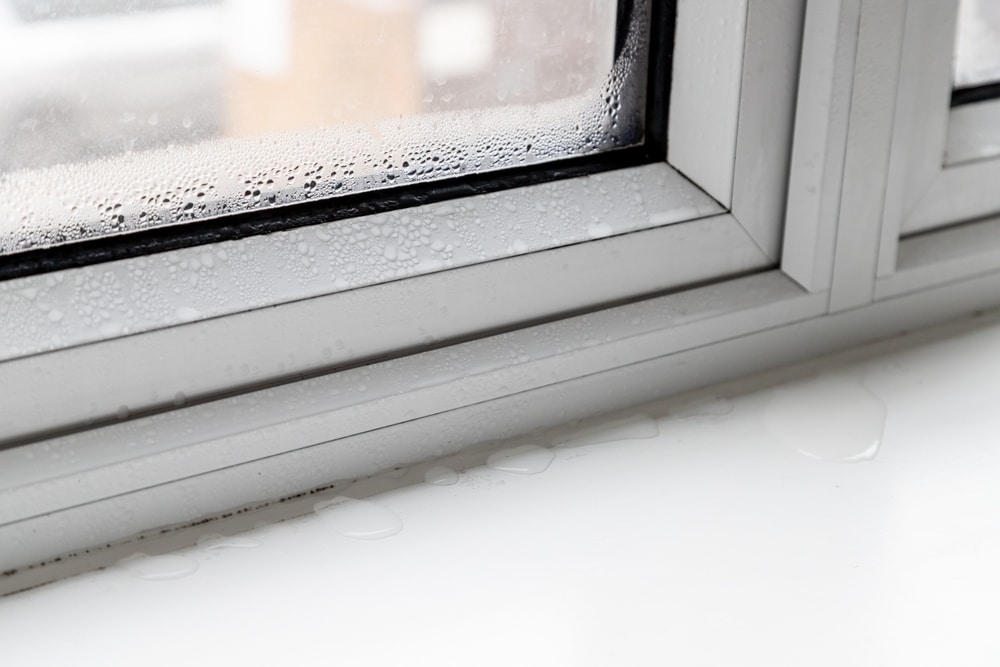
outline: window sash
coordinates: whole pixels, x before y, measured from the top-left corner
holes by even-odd
[[[114,541],[137,532],[234,507],[249,499],[265,500],[313,483],[312,473],[338,474],[307,459],[306,450],[337,467],[337,451],[351,439],[487,404],[514,405],[521,396],[545,396],[552,420],[565,413],[557,398],[563,388],[588,385],[609,373],[623,378],[643,367],[671,375],[708,342],[728,340],[818,317],[828,308],[828,293],[797,284],[785,270],[759,272],[801,258],[781,248],[804,1],[800,0],[729,0],[717,3],[677,2],[678,30],[703,31],[690,48],[713,43],[718,20],[709,21],[693,7],[708,4],[717,19],[745,15],[739,46],[725,49],[724,71],[738,72],[740,95],[731,96],[732,76],[714,79],[695,68],[671,81],[671,105],[691,105],[684,95],[703,95],[705,86],[721,86],[714,102],[725,107],[708,114],[678,114],[694,136],[730,138],[711,144],[724,158],[709,161],[730,173],[729,206],[708,210],[690,206],[700,189],[727,182],[711,169],[686,182],[675,210],[689,209],[689,220],[630,233],[338,292],[279,294],[240,313],[201,314],[190,321],[156,322],[141,333],[106,332],[15,355],[0,364],[0,384],[35,394],[23,404],[39,405],[58,417],[63,377],[83,378],[70,393],[101,404],[83,420],[49,429],[42,420],[24,430],[12,414],[7,433],[21,433],[20,445],[0,453],[12,465],[1,489],[9,512],[2,525],[0,563],[17,566],[94,541]],[[260,384],[233,377],[206,396],[177,399],[171,383],[205,373],[204,349],[231,351],[252,367],[266,353],[270,370],[286,368]],[[35,297],[89,269],[99,278],[126,266],[125,261],[25,278],[18,289],[36,289]],[[333,361],[322,358],[323,346],[337,348],[331,333],[347,322],[366,355]],[[672,391],[725,376],[723,365],[708,375],[690,367],[662,386]],[[437,452],[401,445],[399,451],[359,453],[372,467],[390,467],[398,457]],[[57,442],[77,461],[66,467],[33,467],[29,462],[47,456]],[[141,406],[117,424],[120,398],[144,391],[150,415]],[[602,179],[630,178],[624,171],[565,181],[580,195]],[[630,188],[609,188],[609,210],[622,212],[636,192]],[[459,320],[474,329],[453,326],[438,308],[453,297],[461,303]],[[136,510],[127,522],[101,522],[100,517],[123,502]],[[198,498],[187,506],[148,502],[186,489]],[[301,337],[318,331],[311,354],[319,355],[296,367]],[[285,397],[303,392],[305,412],[286,420]],[[113,397],[87,390],[87,379],[98,377],[105,387],[128,387]],[[227,471],[253,472],[258,482],[221,483]],[[646,382],[609,400],[634,400],[653,388]],[[141,455],[146,438],[159,433],[164,439],[164,448]],[[283,481],[260,482],[260,472],[284,469]],[[306,391],[314,383],[342,383],[342,391]],[[652,189],[639,189],[642,198],[664,196],[665,180]],[[486,432],[471,428],[455,446],[470,443]],[[269,405],[260,421],[248,421],[266,396]],[[346,401],[340,405],[311,403],[306,395]],[[678,172],[669,165],[641,167],[661,175]],[[249,443],[277,443],[281,451],[253,449]],[[168,291],[182,284],[154,282],[146,287]],[[51,527],[64,525],[66,538],[53,538]],[[66,289],[62,305],[69,309],[75,291]],[[360,316],[351,321],[344,313],[354,303]],[[551,198],[537,197],[529,205],[551,206]],[[128,477],[140,467],[136,485],[129,487]],[[64,371],[69,358],[75,361],[72,377]],[[801,247],[804,256],[814,256],[819,249]],[[421,331],[423,321],[441,328]],[[245,248],[250,239],[229,242]],[[295,424],[316,427],[296,432]],[[114,452],[96,454],[105,444]],[[8,318],[10,332],[20,324]]]

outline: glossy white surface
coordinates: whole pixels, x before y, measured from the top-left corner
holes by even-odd
[[[0,600],[4,664],[184,664],[203,659],[214,664],[389,664],[604,665],[611,664],[786,665],[995,665],[1000,658],[996,605],[1000,588],[1000,459],[996,372],[1000,357],[1000,321],[996,317],[785,371],[783,383],[739,394],[732,384],[693,401],[660,403],[501,446],[486,465],[465,470],[456,456],[405,474],[412,485],[351,501],[316,495],[318,513],[230,538],[207,534],[197,547],[174,554],[128,560],[106,571],[72,579]],[[444,467],[459,471],[457,484],[440,485]]]

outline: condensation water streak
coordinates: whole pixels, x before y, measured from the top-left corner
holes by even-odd
[[[449,3],[294,0],[284,3],[239,3],[239,12],[216,0],[152,1],[137,9],[124,2],[101,3],[102,11],[60,9],[64,4],[16,3],[9,19],[0,13],[0,40],[5,51],[26,55],[0,65],[4,102],[0,116],[0,254],[299,202],[520,166],[617,149],[642,141],[649,0],[637,0],[622,51],[614,62],[616,0],[458,0]]]

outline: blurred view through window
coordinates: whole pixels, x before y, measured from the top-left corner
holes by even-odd
[[[648,1],[636,1],[615,60],[617,1],[607,0],[0,0],[0,253],[295,202],[611,150],[642,142]]]
[[[960,88],[1000,82],[1000,0],[960,0],[953,77],[955,87]]]

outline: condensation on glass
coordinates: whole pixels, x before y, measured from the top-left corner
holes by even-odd
[[[960,0],[956,38],[956,45],[953,69],[953,80],[955,88],[963,88],[998,82],[1000,82],[1000,0]]]
[[[0,254],[251,210],[606,151],[642,143],[649,0],[634,2],[628,29],[616,38],[617,0],[48,0],[0,0]]]

